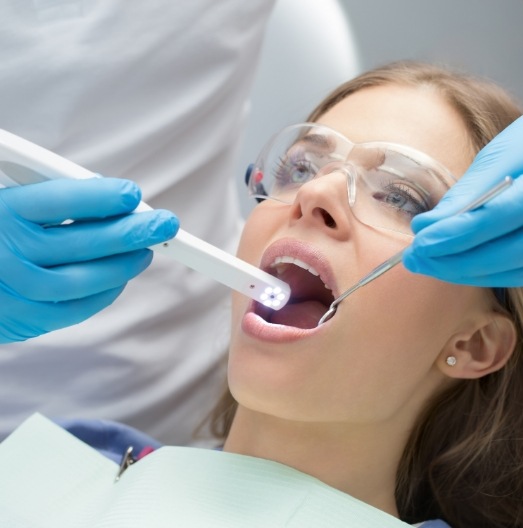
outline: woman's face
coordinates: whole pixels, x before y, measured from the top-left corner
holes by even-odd
[[[229,382],[232,393],[242,406],[281,418],[311,422],[341,422],[365,424],[396,419],[408,426],[426,399],[446,383],[444,347],[452,338],[470,327],[472,318],[488,304],[486,293],[479,289],[453,285],[410,273],[399,265],[388,273],[357,291],[342,302],[333,318],[318,328],[303,329],[298,326],[314,326],[306,318],[318,320],[322,313],[321,306],[314,302],[289,307],[275,314],[270,324],[248,298],[235,294],[233,301],[232,336],[229,365]],[[318,279],[312,279],[310,273],[291,264],[270,267],[278,257],[296,258],[319,271],[337,296],[376,266],[408,244],[411,238],[370,227],[355,219],[348,204],[345,176],[338,172],[310,181],[301,187],[292,206],[266,200],[255,208],[246,224],[238,252],[242,259],[275,273],[296,288],[301,281],[317,280],[318,296],[324,296],[326,290]],[[466,129],[459,115],[432,89],[389,85],[364,89],[349,96],[323,115],[318,122],[338,131],[353,142],[387,141],[416,148],[443,164],[456,176],[463,174],[473,157]]]

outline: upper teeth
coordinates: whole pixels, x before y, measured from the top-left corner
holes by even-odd
[[[271,267],[275,267],[278,271],[278,264],[287,263],[296,265],[303,269],[308,270],[312,275],[318,276],[319,274],[313,267],[298,259],[288,256],[282,256],[280,257],[276,257],[275,261],[271,265]]]
[[[296,258],[288,256],[279,256],[281,257],[276,257],[274,261],[271,265],[271,267],[276,269],[276,272],[280,275],[282,274],[285,267],[281,264],[293,264],[301,268],[306,270],[315,276],[319,276],[319,272],[315,268],[304,262]],[[325,288],[330,289],[325,283]]]

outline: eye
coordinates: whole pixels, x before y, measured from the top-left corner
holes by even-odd
[[[381,191],[378,191],[373,194],[374,199],[381,202],[386,205],[412,217],[429,210],[429,206],[420,194],[412,187],[405,182],[390,182],[385,185]]]
[[[277,186],[282,187],[296,185],[301,185],[311,180],[315,175],[317,170],[309,160],[302,156],[296,156],[288,155],[280,158],[275,170],[274,175]]]

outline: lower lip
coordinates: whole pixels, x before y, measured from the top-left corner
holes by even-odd
[[[302,329],[288,326],[273,324],[267,322],[253,311],[253,305],[252,303],[242,319],[241,327],[244,333],[258,340],[274,342],[279,343],[292,342],[317,335],[328,322],[318,327],[311,329]]]

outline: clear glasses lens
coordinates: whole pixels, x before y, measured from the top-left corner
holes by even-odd
[[[425,154],[405,146],[381,142],[354,144],[337,132],[321,125],[303,124],[289,127],[281,131],[266,145],[252,169],[247,183],[251,195],[259,199],[269,198],[292,205],[301,186],[315,179],[340,171],[346,175],[348,198],[354,216],[361,222],[367,225],[412,235],[410,224],[415,215],[432,209],[439,201],[455,180],[446,168]]]

